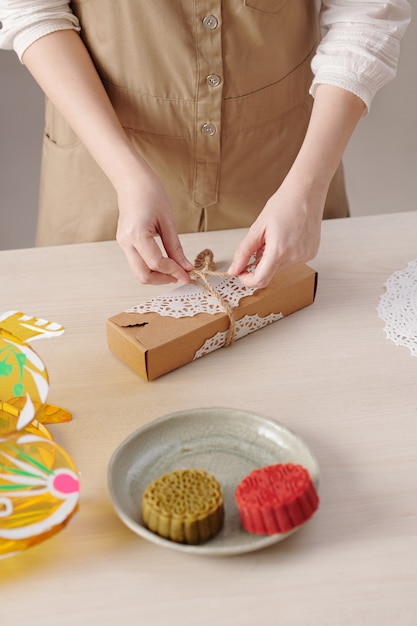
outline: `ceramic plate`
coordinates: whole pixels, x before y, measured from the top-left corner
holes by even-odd
[[[269,546],[286,538],[301,527],[296,528],[287,533],[264,536],[247,533],[241,526],[237,508],[234,499],[234,491],[240,481],[255,468],[273,464],[290,462],[304,466],[309,472],[317,489],[319,481],[319,469],[317,461],[303,440],[285,427],[274,420],[249,412],[225,408],[201,408],[173,413],[158,419],[137,430],[116,449],[109,464],[108,482],[110,495],[115,509],[122,521],[134,532],[146,539],[162,546],[190,553],[223,556],[249,552]],[[163,538],[145,528],[140,513],[142,495],[148,484],[166,472],[192,467],[205,470],[216,477],[222,487],[224,497],[225,517],[223,530],[206,544],[194,546],[179,544]]]

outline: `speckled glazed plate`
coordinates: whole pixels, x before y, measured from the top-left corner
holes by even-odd
[[[139,429],[126,439],[115,451],[109,464],[108,479],[109,492],[116,512],[123,522],[134,532],[146,539],[162,546],[194,554],[218,556],[234,555],[253,551],[269,546],[286,538],[301,527],[296,528],[286,533],[264,536],[249,534],[242,528],[234,498],[234,491],[240,481],[255,468],[273,464],[290,462],[303,465],[309,472],[317,489],[319,481],[319,469],[317,461],[303,440],[285,427],[274,420],[252,413],[234,409],[213,407],[176,412],[160,418]],[[225,519],[223,528],[218,535],[203,545],[184,545],[165,539],[150,531],[144,525],[140,513],[142,495],[148,484],[166,472],[193,467],[205,470],[216,477],[222,487],[224,497]]]

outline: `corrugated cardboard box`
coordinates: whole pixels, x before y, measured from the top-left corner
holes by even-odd
[[[207,353],[223,346],[230,320],[226,312],[212,313],[199,313],[193,316],[171,317],[153,312],[123,312],[107,319],[107,337],[110,351],[146,380],[150,381]],[[276,320],[313,303],[315,297],[317,273],[307,265],[300,265],[276,274],[268,286],[242,298],[234,311],[234,317],[236,324],[236,339]]]

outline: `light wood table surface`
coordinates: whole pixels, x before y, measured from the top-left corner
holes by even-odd
[[[0,626],[104,625],[261,626],[415,626],[417,622],[417,358],[387,339],[376,310],[387,277],[417,257],[417,212],[324,222],[320,253],[310,264],[319,274],[316,303],[250,336],[147,384],[107,350],[105,319],[169,289],[139,285],[130,272],[124,256],[115,242],[0,252],[0,311],[17,310],[63,324],[67,331],[62,337],[38,342],[36,348],[48,367],[51,384],[49,402],[70,409],[74,421],[52,427],[55,438],[71,454],[81,475],[81,509],[65,530],[34,548],[0,562]],[[254,411],[278,420],[301,436],[315,453],[321,467],[320,508],[310,522],[285,541],[258,552],[225,558],[191,555],[157,546],[135,535],[116,517],[107,490],[107,465],[114,450],[128,435],[149,421],[173,411],[206,406],[226,406]],[[191,259],[204,247],[211,247],[218,262],[228,262],[244,232],[237,230],[181,236],[187,254]]]

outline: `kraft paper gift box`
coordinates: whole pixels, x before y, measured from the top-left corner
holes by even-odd
[[[276,274],[268,286],[261,289],[244,288],[237,278],[228,276],[210,276],[208,280],[218,297],[209,294],[202,284],[190,283],[107,319],[107,338],[110,351],[146,380],[151,381],[168,372],[224,346],[227,339],[231,321],[221,301],[233,309],[234,341],[313,303],[316,289],[317,275],[313,269],[303,264]]]

